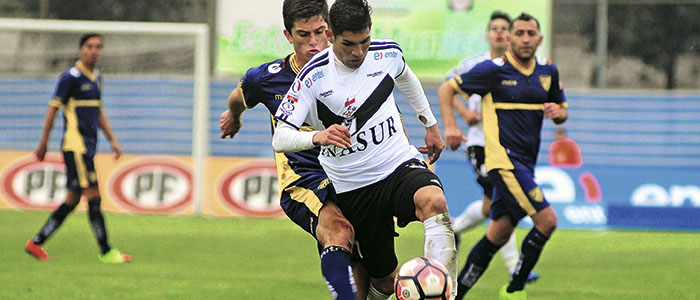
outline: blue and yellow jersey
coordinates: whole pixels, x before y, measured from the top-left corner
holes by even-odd
[[[284,96],[294,82],[296,76],[299,72],[294,55],[290,55],[283,59],[280,59],[249,69],[239,83],[244,102],[246,108],[252,108],[261,103],[269,110],[273,134],[276,127],[276,120],[273,115],[277,110]],[[321,176],[327,178],[318,160],[319,148],[314,148],[305,151],[290,153],[275,153],[280,191],[294,183],[299,186],[301,181],[317,179]],[[299,129],[305,131],[313,130],[307,123]]]
[[[64,131],[61,150],[65,152],[74,152],[83,154],[94,155],[96,150],[98,123],[100,112],[102,108],[101,100],[102,77],[97,70],[91,72],[78,61],[71,69],[61,75],[58,82],[52,99],[48,105],[63,109],[64,123]]]
[[[476,93],[482,96],[482,115],[485,137],[486,164],[487,170],[498,169],[514,169],[510,159],[517,160],[531,168],[535,165],[540,144],[540,137],[544,113],[544,102],[554,102],[566,108],[567,102],[559,78],[558,70],[552,62],[538,57],[535,63],[529,68],[524,68],[516,62],[510,51],[505,55],[478,64],[468,72],[459,75],[449,81],[455,90],[465,95]]]

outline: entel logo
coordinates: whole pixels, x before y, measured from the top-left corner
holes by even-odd
[[[226,206],[237,212],[246,216],[257,217],[279,217],[284,216],[284,211],[280,208],[276,165],[272,161],[261,161],[241,167],[234,168],[231,172],[224,176],[218,188],[221,198]]]
[[[111,178],[109,186],[115,196],[115,202],[124,206],[133,212],[156,213],[171,213],[189,205],[192,198],[193,179],[191,170],[175,161],[167,159],[150,159],[138,159],[132,162],[127,166],[116,171]]]
[[[585,173],[580,176],[579,181],[585,195],[586,203],[574,204],[576,197],[576,189],[573,179],[563,170],[557,167],[543,166],[539,166],[535,168],[535,181],[540,187],[548,202],[553,203],[565,203],[569,204],[564,207],[564,216],[570,223],[577,224],[603,225],[607,223],[607,218],[603,207],[595,203],[602,201],[602,192],[598,183],[594,176],[589,173]]]
[[[20,160],[15,164],[9,167],[6,172],[2,175],[2,189],[7,198],[20,208],[29,209],[52,209],[64,201],[66,193],[66,183],[65,166],[60,155],[56,154],[48,154],[43,162],[39,162],[32,155]]]
[[[679,185],[671,185],[667,191],[663,186],[656,184],[647,183],[649,184],[644,184],[635,189],[631,196],[631,203],[633,206],[650,207],[683,207],[687,199],[691,207],[700,207],[700,187],[693,185],[687,185],[683,186]]]

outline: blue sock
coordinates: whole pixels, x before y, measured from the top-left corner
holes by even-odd
[[[543,248],[548,239],[548,237],[534,228],[533,228],[523,241],[520,258],[517,266],[507,290],[509,292],[523,290],[528,276],[534,267],[539,258]]]
[[[58,208],[54,210],[54,211],[49,218],[46,223],[39,232],[33,239],[36,244],[40,245],[44,243],[55,231],[62,223],[68,214],[72,212],[77,205],[72,206],[65,203],[62,203]]]
[[[481,276],[487,268],[495,254],[500,248],[492,243],[484,236],[472,249],[465,264],[458,277],[458,293],[454,300],[461,300]]]
[[[325,279],[333,299],[342,300],[355,300],[357,288],[356,289],[351,266],[351,253],[347,252],[344,248],[336,246],[330,246],[321,251],[321,265],[322,273]]]
[[[102,254],[106,253],[111,249],[107,241],[107,236],[104,219],[100,206],[101,206],[101,198],[99,196],[88,200],[88,213],[89,221],[93,230],[93,232],[100,248]]]

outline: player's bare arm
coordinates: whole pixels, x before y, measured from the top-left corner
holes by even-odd
[[[40,142],[37,148],[34,153],[35,157],[40,161],[44,160],[47,149],[48,142],[49,136],[53,126],[54,120],[58,110],[58,107],[50,106],[49,107],[46,114],[41,137]]]
[[[114,159],[119,159],[121,155],[122,151],[120,146],[115,136],[112,131],[110,123],[106,115],[101,108],[98,120],[98,124],[103,131],[106,137],[110,143],[112,151],[114,152]]]
[[[316,145],[333,145],[342,148],[349,148],[351,145],[351,136],[348,128],[343,125],[334,124],[326,129],[322,131],[317,132],[313,137],[313,143]]]
[[[568,118],[568,109],[564,106],[556,103],[550,102],[546,102],[548,103],[544,103],[544,113],[545,117],[552,119],[553,122],[558,125],[563,124]]]
[[[438,90],[438,95],[441,112],[444,126],[445,126],[445,140],[447,147],[451,150],[456,150],[460,146],[462,142],[466,141],[466,138],[459,128],[457,127],[455,118],[454,117],[454,110],[453,99],[456,94],[454,88],[447,82],[442,83]]]
[[[235,136],[242,126],[242,121],[241,116],[245,108],[240,88],[235,88],[230,94],[228,100],[228,110],[224,111],[220,116],[220,128],[221,132],[220,137],[224,139],[228,137],[233,138]]]
[[[471,110],[466,107],[463,102],[459,96],[453,96],[453,102],[454,108],[458,114],[462,117],[467,124],[471,126],[479,123],[481,119],[479,111],[475,110]]]

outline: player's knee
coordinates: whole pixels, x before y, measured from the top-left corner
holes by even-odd
[[[448,212],[448,210],[444,195],[441,189],[433,186],[420,188],[414,196],[414,202],[416,206],[416,216],[422,221],[436,215]]]
[[[350,252],[352,252],[352,244],[354,240],[354,228],[346,219],[342,218],[343,219],[336,219],[331,222],[327,222],[319,223],[317,229],[317,238],[324,248],[330,246],[339,246],[344,248]]]
[[[538,230],[548,236],[551,236],[556,229],[557,227],[557,219],[556,214],[552,213],[538,217],[537,222],[536,221],[535,225]]]

